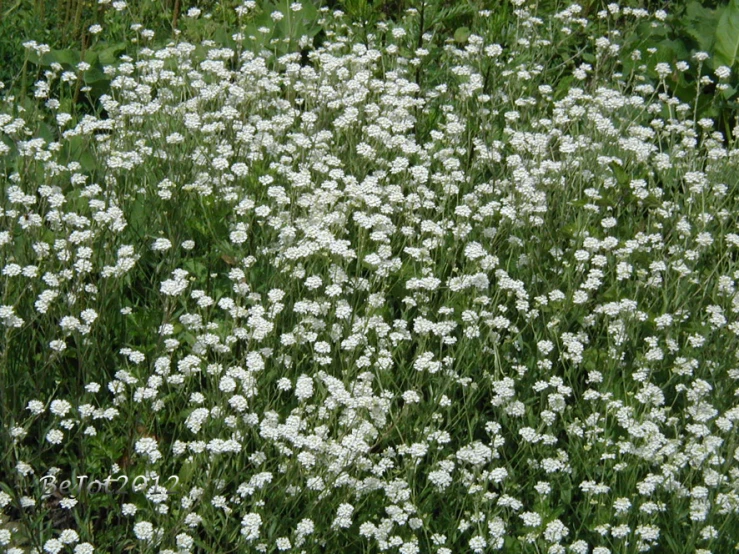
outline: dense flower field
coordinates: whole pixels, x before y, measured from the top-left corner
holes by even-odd
[[[0,408],[3,412],[0,546],[9,553],[31,552],[267,552],[532,553],[731,552],[739,542],[738,345],[739,152],[736,142],[671,93],[667,76],[704,64],[704,54],[671,65],[621,48],[625,34],[643,20],[659,26],[665,14],[612,6],[590,17],[610,32],[588,38],[594,56],[555,56],[592,27],[576,5],[544,19],[516,0],[505,47],[486,31],[486,11],[469,35],[448,41],[434,74],[421,74],[428,36],[415,37],[419,13],[363,33],[330,9],[321,14],[327,41],[306,53],[251,50],[244,35],[238,51],[209,42],[149,48],[142,28],[138,55],[106,68],[113,85],[95,113],[76,118],[65,110],[76,74],[53,67],[35,86],[36,107],[7,95],[0,109],[0,268]],[[731,71],[722,67],[702,78],[721,95]],[[273,19],[298,15],[300,3]],[[43,56],[44,45],[29,43],[27,49]]]

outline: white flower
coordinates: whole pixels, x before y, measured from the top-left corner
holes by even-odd
[[[79,536],[77,532],[71,529],[66,529],[62,531],[59,537],[60,541],[65,544],[71,544],[75,543],[79,541]]]
[[[183,293],[188,286],[188,282],[186,279],[188,272],[183,270],[175,270],[173,273],[174,279],[166,280],[161,283],[160,291],[167,296],[177,296]]]
[[[16,470],[20,475],[26,476],[34,473],[32,466],[25,462],[19,461],[16,465]]]
[[[129,503],[124,503],[121,508],[121,513],[125,516],[133,516],[135,515],[137,511],[137,507],[135,504]]]
[[[622,497],[615,500],[613,504],[615,510],[617,515],[625,514],[629,511],[632,506],[631,502],[628,498]]]
[[[549,354],[554,348],[553,342],[549,340],[542,340],[537,343],[537,347],[540,352],[545,356]]]
[[[49,347],[53,350],[57,352],[61,352],[65,351],[67,347],[66,343],[62,340],[53,340],[49,343]]]
[[[508,477],[508,471],[503,467],[493,469],[490,473],[490,479],[496,483],[500,483]]]
[[[313,381],[310,377],[305,374],[301,374],[298,378],[295,387],[295,395],[300,401],[304,401],[312,397],[314,392]]]
[[[251,542],[259,538],[260,532],[260,527],[262,523],[262,520],[260,515],[256,513],[249,513],[244,516],[241,523],[241,533],[247,541]]]
[[[442,490],[442,491],[451,485],[453,481],[452,476],[448,472],[441,470],[437,470],[429,472],[428,479],[437,489]]]
[[[416,391],[408,390],[403,393],[402,397],[405,403],[410,404],[415,404],[421,402],[421,397]]]
[[[320,276],[315,275],[308,277],[305,281],[305,286],[310,290],[314,290],[322,286],[322,280]]]
[[[474,442],[460,449],[456,454],[456,458],[461,462],[465,462],[475,466],[479,466],[489,462],[492,458],[492,452],[490,448],[478,441],[474,441]]]
[[[163,457],[162,456],[157,447],[158,445],[155,439],[149,437],[145,437],[138,440],[135,445],[135,450],[138,454],[145,455],[153,463],[154,463]]]
[[[407,34],[405,30],[401,27],[397,27],[392,30],[392,34],[394,38],[398,39],[403,37]]]
[[[92,324],[98,317],[98,313],[93,309],[86,309],[81,312],[80,316],[84,322],[88,325]]]
[[[650,542],[655,542],[658,540],[660,533],[659,527],[652,525],[641,525],[636,528],[636,534],[640,536],[642,540]]]
[[[65,400],[55,400],[51,402],[50,411],[55,415],[60,417],[64,417],[68,413],[71,408],[71,404]]]
[[[314,524],[312,520],[307,518],[303,518],[297,525],[296,529],[296,533],[300,536],[306,536],[312,534],[314,531]]]
[[[50,443],[56,445],[61,444],[64,438],[64,434],[61,430],[53,429],[48,432],[46,436],[46,440]]]
[[[226,375],[222,377],[219,383],[219,390],[226,393],[234,392],[236,389],[236,384],[235,380],[231,377]]]
[[[541,516],[537,513],[533,512],[525,512],[519,516],[523,521],[524,525],[528,527],[537,527],[541,524],[542,520]]]
[[[354,511],[354,507],[350,504],[346,503],[341,503],[337,510],[337,514],[332,524],[332,528],[347,528],[351,526],[352,522],[351,517]]]
[[[56,554],[60,552],[64,548],[64,544],[60,540],[56,539],[50,539],[44,543],[44,551],[50,554]]]
[[[601,226],[605,229],[609,229],[614,227],[618,224],[616,218],[612,217],[606,217],[608,218],[604,218],[601,222]]]
[[[471,538],[469,542],[470,548],[477,554],[479,554],[483,552],[487,545],[486,540],[482,536],[478,535]]]
[[[162,252],[169,250],[172,246],[172,242],[165,238],[159,238],[154,241],[151,247],[152,250]]]
[[[542,495],[547,495],[551,493],[551,487],[550,483],[542,481],[540,481],[534,487],[537,492]]]
[[[28,402],[26,409],[30,411],[34,415],[38,415],[44,412],[44,405],[42,401],[36,400],[32,400]]]
[[[154,529],[153,525],[149,522],[145,521],[141,521],[136,523],[133,528],[133,531],[136,538],[142,541],[151,541],[154,536]]]
[[[693,56],[693,59],[699,62],[702,62],[706,60],[710,57],[708,53],[702,51],[698,51],[700,52],[696,52]]]
[[[544,537],[547,541],[552,542],[559,542],[569,534],[569,530],[560,520],[556,519],[547,524],[544,533]]]
[[[719,79],[728,79],[731,74],[731,70],[729,67],[725,66],[721,66],[717,68],[716,67],[715,74]]]
[[[185,533],[179,533],[175,538],[178,549],[182,552],[189,552],[194,544],[194,539],[190,536]]]

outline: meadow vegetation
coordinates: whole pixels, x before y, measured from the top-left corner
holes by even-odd
[[[490,9],[471,3],[367,3],[360,0],[335,4],[228,2],[198,9],[163,1],[164,14],[133,13],[122,1],[85,3],[79,17],[97,17],[77,37],[79,49],[26,39],[0,97],[0,547],[6,553],[332,552],[622,554],[640,552],[728,553],[739,544],[739,341],[739,196],[734,59],[721,66],[721,46],[686,36],[679,46],[668,14],[655,6],[509,1]],[[728,21],[718,7],[704,6],[693,17]]]

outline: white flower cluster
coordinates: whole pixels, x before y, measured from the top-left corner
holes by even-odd
[[[555,554],[663,550],[677,544],[698,552],[727,552],[737,537],[728,522],[739,513],[739,450],[736,446],[739,313],[737,146],[669,90],[673,72],[688,69],[638,52],[624,56],[628,32],[588,38],[596,59],[572,59],[571,79],[548,82],[561,71],[547,66],[555,44],[573,47],[592,27],[577,3],[543,20],[524,0],[515,0],[513,34],[496,37],[487,27],[445,43],[431,33],[416,35],[422,14],[414,9],[373,29],[350,27],[344,14],[297,2],[270,14],[258,34],[271,46],[254,52],[244,31],[235,50],[212,41],[145,47],[106,70],[111,90],[99,100],[107,118],[65,115],[51,100],[60,142],[34,136],[35,125],[19,116],[0,114],[0,158],[35,171],[4,172],[0,238],[4,364],[32,372],[22,413],[11,415],[12,477],[20,484],[16,508],[40,504],[26,484],[35,471],[35,449],[98,451],[106,436],[127,451],[117,464],[144,466],[136,494],[119,508],[141,548],[167,553],[222,549],[225,536],[238,548],[263,552],[339,550],[348,544],[401,554],[540,550]],[[303,56],[269,34],[313,14],[323,22],[326,42]],[[46,552],[92,552],[83,529],[61,531],[41,544]],[[649,13],[611,3],[595,16],[609,29],[613,19],[633,30]],[[77,77],[59,66],[33,89],[40,100]],[[72,140],[82,142],[100,158],[98,171],[68,159]],[[67,399],[39,384],[70,373],[60,390],[83,386]],[[235,11],[241,22],[261,7],[249,0]],[[667,515],[684,511],[692,526],[675,523]],[[717,67],[719,86],[731,79],[730,68]],[[1,529],[0,544],[10,546],[14,532]],[[191,7],[187,19],[213,17]],[[0,491],[0,509],[16,499]],[[666,16],[657,12],[648,24],[661,25]],[[179,484],[167,495],[168,476]],[[140,40],[152,34],[137,25]]]

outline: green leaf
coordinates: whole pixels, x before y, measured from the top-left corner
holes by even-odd
[[[609,166],[619,184],[623,186],[629,185],[630,179],[628,173],[620,166],[615,162],[610,162]]]
[[[118,55],[126,49],[126,42],[121,42],[109,46],[99,52],[98,57],[99,62],[104,66],[109,65],[114,65],[118,60]]]
[[[54,62],[72,67],[75,67],[80,61],[80,54],[79,50],[69,49],[63,50],[53,50],[44,56],[43,59],[47,59],[47,55],[51,61],[48,65]]]
[[[196,466],[195,462],[191,461],[185,461],[182,465],[178,476],[179,478],[178,485],[184,485],[189,483],[191,478],[195,472]]]
[[[97,168],[97,159],[92,153],[88,151],[83,151],[79,157],[79,162],[83,170],[89,172],[94,172]]]
[[[715,32],[720,18],[725,8],[721,7],[717,10],[712,10],[703,6],[701,2],[694,0],[687,4],[684,19],[685,23],[684,28],[685,33],[689,35],[697,42],[700,49],[709,53],[713,48],[715,40]]]
[[[235,44],[230,34],[226,29],[220,28],[215,31],[214,39],[218,44],[226,47],[233,48]]]
[[[109,80],[109,77],[104,74],[102,68],[98,65],[92,67],[85,72],[83,77],[86,84],[91,84],[103,81]]]
[[[568,480],[570,479],[566,479],[562,484],[560,489],[560,493],[561,505],[564,506],[570,505],[572,498],[572,483]]]
[[[54,142],[57,138],[56,134],[53,128],[48,125],[48,124],[44,122],[39,122],[39,128],[37,132],[39,137],[43,138],[48,143]]]
[[[714,66],[726,65],[731,68],[736,62],[739,55],[739,0],[731,0],[722,13],[715,31],[716,41],[714,55]]]
[[[87,50],[83,57],[83,61],[91,65],[97,65],[99,58],[99,53],[94,50]]]
[[[466,43],[472,33],[468,27],[460,27],[456,29],[454,35],[454,39],[456,43],[462,44]]]
[[[653,56],[652,61],[655,65],[660,62],[664,62],[672,65],[673,64],[680,60],[686,59],[689,57],[689,53],[684,43],[680,40],[663,39],[654,45],[658,49],[657,53]]]

